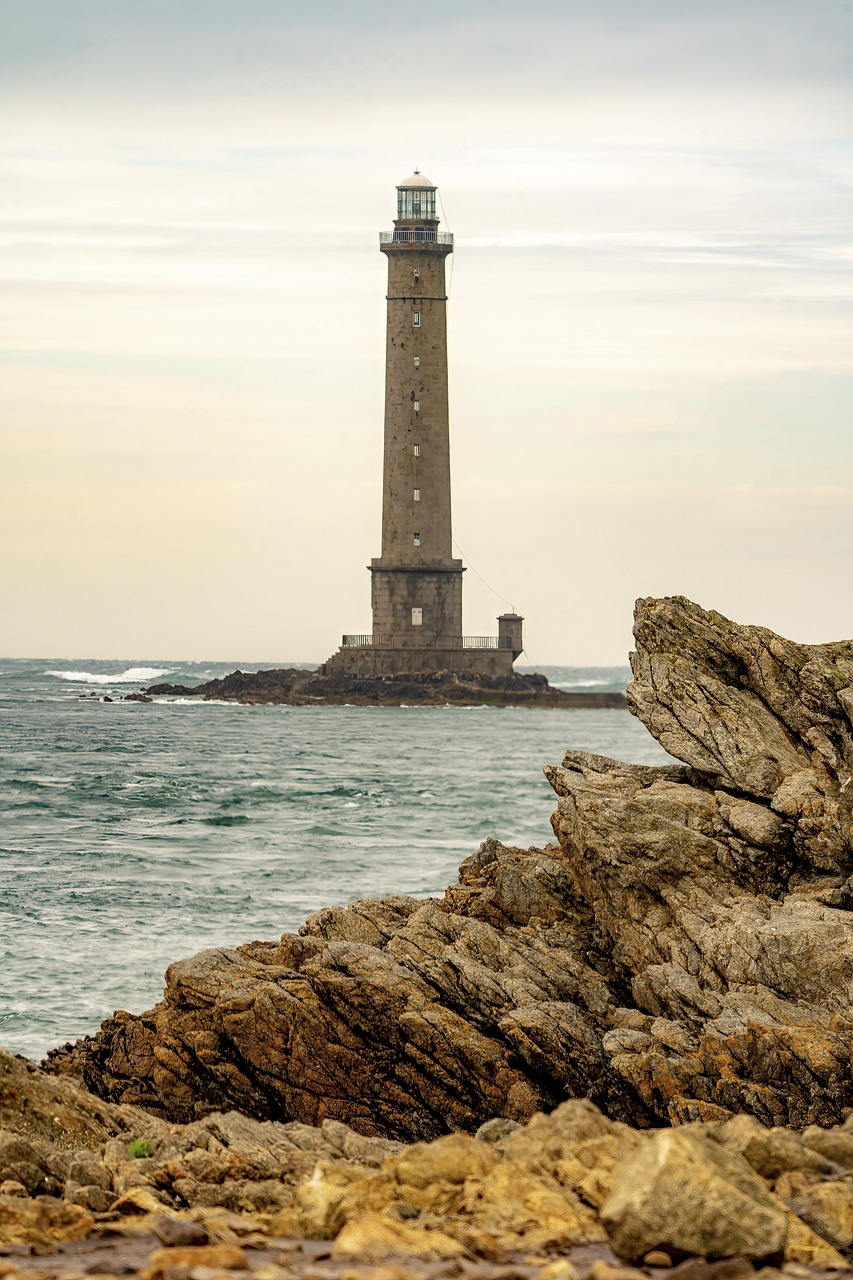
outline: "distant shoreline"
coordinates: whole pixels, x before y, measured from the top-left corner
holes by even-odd
[[[553,687],[544,675],[514,673],[510,680],[473,674],[459,674],[449,671],[378,677],[327,676],[297,668],[285,668],[246,673],[238,671],[193,687],[164,683],[149,686],[140,694],[128,694],[128,700],[140,701],[163,696],[185,697],[259,705],[321,706],[336,705],[365,706],[464,706],[529,707],[539,709],[627,709],[625,693],[610,691],[570,692]]]

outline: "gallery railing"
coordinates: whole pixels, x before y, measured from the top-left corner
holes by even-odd
[[[390,232],[379,232],[380,244],[401,243],[435,243],[453,246],[453,233],[439,232],[432,228],[422,227],[409,228],[405,227],[399,227]]]
[[[512,637],[478,636],[433,636],[428,634],[421,636],[411,633],[342,636],[342,648],[409,648],[452,649],[493,649],[512,648]]]

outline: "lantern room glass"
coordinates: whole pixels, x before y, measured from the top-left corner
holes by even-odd
[[[419,220],[436,221],[436,188],[398,188],[398,220]]]

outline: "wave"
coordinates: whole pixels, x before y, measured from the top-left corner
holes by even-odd
[[[557,680],[551,681],[554,687],[560,689],[567,690],[575,688],[588,688],[593,686],[612,685],[614,682],[604,679],[589,679],[585,680],[581,680],[561,681]]]
[[[109,685],[129,683],[143,683],[168,674],[170,669],[161,669],[146,667],[135,667],[116,674],[109,674],[78,671],[63,671],[55,670],[45,671],[44,675],[58,678],[63,680],[94,685]]]
[[[182,697],[158,696],[153,698],[154,704],[189,706],[210,706],[247,707],[254,704],[244,704],[231,700],[196,697]]]

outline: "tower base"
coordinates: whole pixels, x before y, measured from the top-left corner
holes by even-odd
[[[449,647],[445,648],[409,647],[367,643],[358,645],[344,643],[338,651],[319,668],[320,674],[359,677],[432,673],[443,671],[483,675],[491,678],[510,677],[513,672],[513,651],[508,648]]]

